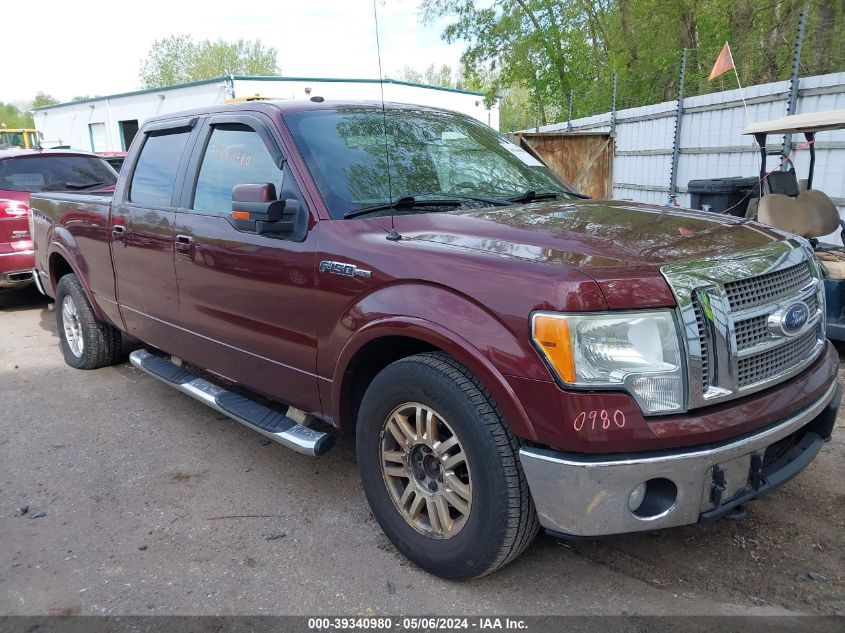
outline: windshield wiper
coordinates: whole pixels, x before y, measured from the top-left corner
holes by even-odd
[[[490,204],[492,206],[507,206],[514,203],[510,200],[493,197],[488,197],[475,195],[453,194],[449,195],[453,195],[457,198],[475,201],[478,202]]]
[[[396,210],[425,207],[458,207],[462,204],[461,200],[453,199],[421,199],[414,196],[404,196],[390,203],[375,205],[349,211],[344,214],[344,218],[350,218],[374,212],[397,209]]]
[[[533,190],[529,190],[520,195],[509,199],[513,203],[525,203],[537,200],[553,199],[561,196],[561,192],[537,192]]]
[[[78,190],[87,189],[99,186],[105,184],[100,181],[95,181],[93,182],[82,183],[74,182],[68,182],[64,183],[65,188],[69,190]]]

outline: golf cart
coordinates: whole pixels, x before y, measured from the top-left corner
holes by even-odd
[[[755,217],[760,222],[809,239],[822,266],[825,277],[827,335],[830,339],[845,340],[845,247],[821,243],[817,240],[839,230],[845,244],[845,226],[834,203],[828,195],[812,187],[816,155],[815,134],[822,131],[845,129],[845,110],[831,111],[786,116],[772,121],[750,124],[743,133],[753,135],[760,148],[761,159],[759,197],[749,204],[746,217]],[[809,167],[807,178],[798,180],[794,166],[789,158],[784,159],[787,169],[767,172],[767,158],[766,143],[767,135],[797,134],[802,133],[809,146]]]

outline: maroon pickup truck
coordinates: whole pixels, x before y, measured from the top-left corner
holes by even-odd
[[[746,220],[622,202],[590,200],[571,192],[539,162],[477,121],[446,111],[392,104],[321,102],[252,102],[148,120],[133,142],[113,195],[49,194],[31,197],[37,284],[55,300],[61,350],[70,366],[89,370],[118,362],[126,335],[144,343],[129,359],[145,372],[291,449],[314,456],[331,448],[331,428],[356,436],[360,474],[374,516],[398,550],[426,570],[448,578],[467,579],[491,572],[519,556],[541,527],[554,535],[588,537],[673,527],[740,513],[739,505],[777,488],[808,465],[831,434],[841,391],[835,381],[839,357],[825,338],[823,277],[808,242]]]

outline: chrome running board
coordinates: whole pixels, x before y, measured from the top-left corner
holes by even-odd
[[[322,456],[333,446],[333,436],[327,433],[316,431],[300,424],[280,412],[275,411],[248,398],[218,386],[171,362],[164,358],[158,357],[144,350],[136,350],[130,354],[130,362],[139,369],[238,422],[295,451],[309,456]]]

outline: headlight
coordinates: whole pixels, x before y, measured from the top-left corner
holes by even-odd
[[[538,312],[532,316],[532,339],[561,381],[568,385],[583,387],[621,388],[632,394],[645,414],[666,413],[684,410],[683,366],[678,334],[672,312],[668,310],[659,311],[593,314],[569,314]]]

